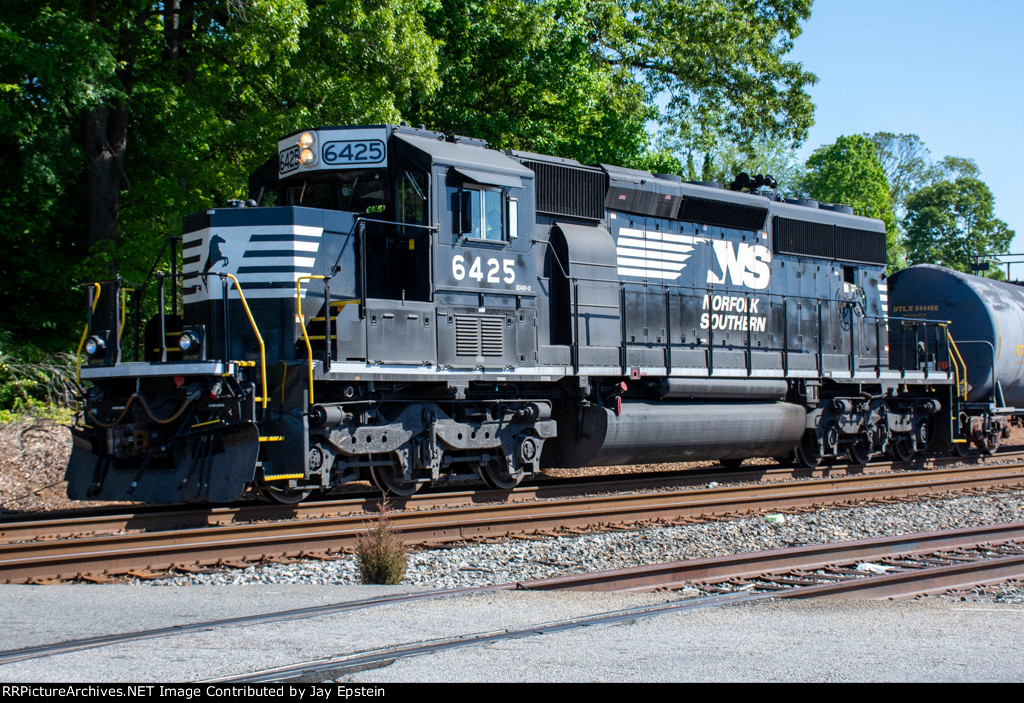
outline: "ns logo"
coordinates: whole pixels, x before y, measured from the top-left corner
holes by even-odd
[[[734,286],[740,286],[756,290],[761,290],[769,286],[771,253],[764,245],[753,245],[743,242],[738,244],[738,248],[734,248],[734,243],[726,240],[711,241],[717,266],[713,264],[708,273],[706,282],[710,284],[725,284],[727,280]],[[716,267],[721,273],[716,274]]]

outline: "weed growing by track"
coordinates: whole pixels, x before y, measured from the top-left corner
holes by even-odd
[[[407,564],[407,556],[405,546],[400,536],[395,530],[391,522],[391,509],[386,499],[379,506],[378,518],[375,523],[358,542],[356,548],[356,556],[363,584],[377,584],[394,585],[400,583],[405,575]]]

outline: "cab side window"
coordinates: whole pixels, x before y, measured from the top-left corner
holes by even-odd
[[[508,237],[505,226],[505,199],[503,189],[466,184],[453,193],[454,232],[468,238],[500,242],[507,241]]]

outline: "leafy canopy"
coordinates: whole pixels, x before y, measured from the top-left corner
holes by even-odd
[[[428,94],[437,87],[437,42],[426,33],[422,13],[433,6],[433,0],[88,0],[42,0],[16,4],[0,18],[0,153],[6,166],[0,173],[0,243],[8,254],[0,264],[0,327],[51,346],[66,346],[81,324],[84,298],[76,282],[109,278],[113,270],[130,280],[142,281],[165,237],[181,232],[181,216],[244,194],[247,172],[267,158],[280,135],[313,124],[394,122],[409,111],[412,97]]]
[[[907,233],[908,263],[935,263],[960,271],[971,272],[971,263],[977,259],[983,260],[994,254],[1006,253],[1014,235],[1005,222],[994,216],[994,197],[986,184],[972,176],[962,175],[952,180],[942,180],[916,191],[907,198],[907,213],[903,222]],[[995,267],[981,274],[996,278],[1003,278],[1003,271]]]
[[[840,136],[833,144],[824,146],[815,151],[808,160],[805,190],[808,195],[822,202],[847,204],[852,207],[855,214],[880,219],[885,223],[888,261],[890,271],[902,268],[903,252],[890,199],[890,191],[888,182],[874,145],[870,139],[862,135]]]
[[[19,338],[53,347],[67,346],[80,329],[84,296],[75,283],[118,275],[141,282],[166,237],[180,232],[182,216],[244,194],[247,173],[266,159],[280,135],[314,124],[392,123],[404,118],[440,130],[483,137],[494,145],[667,172],[682,171],[681,154],[705,152],[723,138],[745,147],[760,139],[797,143],[805,138],[814,109],[805,90],[815,77],[785,57],[811,10],[808,0],[87,0],[42,0],[14,4],[0,16],[0,239],[0,326]],[[649,130],[662,125],[679,148],[653,145]]]
[[[810,0],[520,0],[441,0],[439,8],[427,14],[429,32],[440,41],[441,88],[412,111],[413,120],[442,130],[480,136],[499,147],[525,149],[596,162],[639,167],[650,164],[680,172],[682,159],[652,145],[647,128],[660,123],[679,154],[707,149],[726,137],[746,146],[758,138],[800,143],[813,120],[813,105],[804,89],[817,79],[797,63],[784,60],[810,11]]]

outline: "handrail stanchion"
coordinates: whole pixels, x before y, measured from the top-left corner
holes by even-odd
[[[159,283],[159,318],[160,322],[159,326],[160,340],[160,362],[167,362],[166,330],[165,307],[165,278],[163,274],[158,275]]]
[[[327,277],[320,275],[305,275],[297,278],[296,283],[296,295],[297,313],[304,342],[307,350],[308,366],[309,406],[314,405],[313,372],[313,359],[311,343],[307,332],[304,317],[302,310],[301,291],[302,280],[327,280]],[[325,297],[325,304],[327,320],[329,321],[331,312],[329,297]],[[327,343],[329,348],[330,340],[329,325],[327,325]]]
[[[219,274],[233,281],[236,289],[238,290],[243,307],[247,315],[260,347],[261,380],[262,388],[262,397],[259,399],[262,403],[264,411],[268,405],[266,378],[266,367],[265,344],[253,317],[242,289],[236,277],[229,273]]]
[[[100,282],[96,282],[88,285],[87,290],[92,298],[91,302],[87,302],[87,323],[82,333],[75,357],[76,361],[76,383],[80,385],[81,381],[81,360],[80,360],[82,349],[92,328],[92,318],[99,301],[101,290]],[[91,294],[95,288],[95,295]]]

